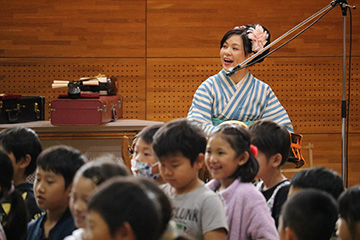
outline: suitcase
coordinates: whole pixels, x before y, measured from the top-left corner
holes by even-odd
[[[50,105],[50,120],[51,124],[56,126],[73,125],[99,125],[105,123],[110,122],[122,117],[123,106],[122,95],[115,95],[113,96],[101,96],[96,99],[61,99],[53,100]]]
[[[4,95],[0,97],[0,124],[22,123],[27,122],[44,120],[45,116],[44,105],[45,107],[45,96],[32,96],[10,95]]]

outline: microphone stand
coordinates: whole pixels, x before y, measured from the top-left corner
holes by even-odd
[[[348,185],[348,176],[347,178],[348,170],[348,164],[347,153],[346,128],[347,109],[346,94],[346,25],[347,7],[351,7],[355,10],[355,7],[349,6],[346,1],[342,1],[339,5],[340,5],[342,13],[343,19],[343,56],[342,60],[343,60],[342,66],[343,64],[342,73],[342,98],[341,107],[342,129],[341,141],[342,157],[341,155],[342,163],[342,169],[341,167],[342,174],[342,178],[344,182],[345,187],[349,186]]]
[[[346,115],[347,111],[346,94],[346,21],[347,9],[350,8],[355,9],[355,6],[348,5],[347,0],[334,0],[328,5],[324,8],[299,24],[294,27],[271,43],[244,61],[233,68],[230,68],[225,74],[230,77],[234,75],[238,71],[248,66],[249,63],[257,57],[289,35],[299,29],[319,16],[327,13],[338,5],[341,7],[342,14],[343,18],[343,58],[342,81],[342,99],[341,106],[342,128],[342,146],[341,150],[342,168],[342,178],[346,187],[348,186],[347,171],[346,140]],[[279,49],[278,48],[268,54],[269,55]],[[284,45],[293,40],[293,38],[284,44]],[[302,32],[298,33],[301,34]]]

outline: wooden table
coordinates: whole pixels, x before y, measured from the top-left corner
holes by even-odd
[[[39,121],[16,124],[0,124],[0,130],[17,126],[24,126],[33,129],[38,135],[41,140],[44,149],[51,146],[62,144],[68,145],[80,150],[88,159],[93,159],[109,153],[123,160],[126,165],[130,168],[130,162],[128,150],[129,145],[136,134],[145,127],[148,126],[158,124],[163,124],[163,122],[134,119],[121,119],[119,120],[97,126],[55,126],[51,125],[50,121]]]

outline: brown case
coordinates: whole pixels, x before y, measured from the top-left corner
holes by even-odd
[[[50,120],[51,124],[56,126],[73,125],[101,125],[99,124],[110,122],[122,117],[123,107],[122,95],[115,95],[113,96],[101,96],[96,99],[61,99],[53,100],[50,105]]]

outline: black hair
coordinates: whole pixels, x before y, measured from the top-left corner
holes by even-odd
[[[0,199],[5,199],[9,201],[11,205],[11,207],[9,212],[2,221],[4,225],[3,224],[4,231],[8,240],[22,240],[26,238],[27,228],[27,211],[26,204],[20,193],[16,190],[12,184],[12,182],[14,171],[12,163],[8,155],[4,151],[0,150]]]
[[[37,160],[37,166],[46,171],[50,171],[56,174],[59,174],[63,176],[65,183],[65,190],[72,182],[75,174],[78,169],[86,162],[86,158],[80,153],[80,151],[69,146],[61,145],[50,147],[44,150],[39,156]]]
[[[252,49],[252,42],[253,41],[248,38],[248,32],[250,28],[255,28],[257,24],[250,24],[243,27],[239,27],[229,30],[223,37],[220,42],[220,48],[222,48],[226,40],[230,38],[231,36],[236,35],[240,35],[241,38],[243,42],[244,51],[246,56],[251,53],[253,52]],[[259,59],[269,53],[269,49],[268,49],[251,61],[249,64],[256,62],[261,62],[265,59]],[[259,25],[268,33],[267,42],[264,46],[265,47],[270,44],[270,38],[271,36],[269,30],[264,27],[265,26]]]
[[[161,222],[160,233],[159,238],[160,238],[167,228],[168,224],[172,217],[172,206],[170,201],[167,196],[158,186],[154,184],[146,178],[144,177],[140,177],[138,178],[141,183],[145,185],[145,188],[151,191],[156,195],[161,208]]]
[[[143,129],[136,135],[136,139],[141,139],[148,144],[152,144],[153,142],[153,138],[158,129],[164,124],[155,124],[157,125],[148,126]]]
[[[285,203],[282,208],[281,215],[283,223],[283,229],[289,227],[295,234],[298,240],[329,240],[334,231],[336,222],[338,218],[337,211],[336,201],[326,192],[313,189],[305,189],[291,196]]]
[[[90,200],[88,208],[89,212],[93,211],[97,213],[102,217],[109,229],[110,234],[114,236],[118,230],[122,227],[124,223],[128,223],[131,227],[135,235],[137,240],[153,240],[158,239],[161,227],[161,208],[156,195],[136,178],[128,176],[130,177],[115,177],[102,184],[96,191]],[[156,184],[147,179],[144,179],[140,181],[150,181],[146,184]]]
[[[232,178],[240,178],[241,182],[252,182],[256,176],[259,169],[259,165],[257,160],[250,150],[250,135],[248,131],[244,128],[240,126],[231,124],[226,124],[224,125],[220,125],[213,131],[209,137],[210,138],[216,135],[220,135],[222,139],[228,142],[232,148],[236,152],[236,156],[238,157],[245,152],[249,152],[249,157],[248,161],[244,164],[238,167],[237,169],[231,177]]]
[[[279,166],[282,166],[288,159],[290,148],[291,143],[289,130],[287,130],[285,126],[277,124],[276,122],[269,120],[260,120],[251,124],[248,129],[251,135],[251,143],[254,145],[262,152],[266,155],[267,159],[276,154],[279,153],[281,154],[282,158],[281,162]]]
[[[180,153],[185,157],[190,160],[192,167],[200,153],[205,153],[206,145],[206,139],[204,131],[195,123],[190,121],[186,119],[176,119],[178,120],[173,120],[167,123],[158,130],[154,136],[153,147],[155,153],[159,159],[165,156],[174,155]]]
[[[0,132],[0,143],[5,151],[9,154],[11,153],[15,156],[16,162],[19,162],[21,158],[25,158],[27,154],[32,158],[29,164],[26,168],[24,173],[27,177],[34,172],[36,167],[36,160],[38,156],[42,150],[42,146],[39,138],[37,134],[32,129],[25,127],[15,127],[13,128],[5,129]]]
[[[356,239],[356,223],[360,221],[360,185],[356,185],[349,188],[343,192],[340,196],[338,200],[339,212],[340,217],[344,219],[346,222],[348,226],[349,231],[353,239]]]
[[[291,180],[291,186],[295,188],[313,188],[325,191],[333,196],[335,200],[338,199],[339,195],[345,190],[343,181],[339,175],[334,171],[330,169],[320,166],[311,168],[305,169],[295,174],[294,175]]]
[[[150,145],[153,143],[153,138],[158,129],[164,124],[156,124],[154,125],[148,126],[142,129],[134,138],[130,147],[129,148],[129,153],[132,154],[134,153],[134,149],[136,142],[137,141],[141,139],[142,140],[146,143]]]
[[[89,162],[88,162],[81,167],[77,172],[76,175],[79,176],[93,180],[93,181],[97,186],[109,179],[116,176],[129,176],[130,172],[127,167],[123,164],[116,164],[115,162],[111,162],[106,160],[94,160]]]

